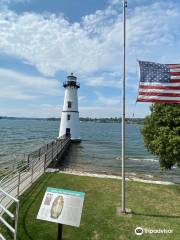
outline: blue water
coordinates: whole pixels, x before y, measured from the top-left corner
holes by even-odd
[[[66,167],[87,171],[100,172],[121,175],[121,139],[120,124],[116,123],[104,123],[82,122],[80,123],[82,142],[79,144],[73,144],[68,154],[65,158],[64,163]],[[26,154],[37,149],[44,144],[50,141],[58,136],[59,128],[59,121],[31,120],[4,120],[4,119],[0,121],[0,162],[12,161],[20,155]],[[149,178],[151,175],[159,179],[167,180],[176,182],[180,182],[180,169],[176,168],[170,171],[161,171],[159,167],[158,160],[155,156],[152,155],[145,149],[140,131],[141,125],[133,124],[128,124],[126,127],[126,173],[135,176],[137,175]]]

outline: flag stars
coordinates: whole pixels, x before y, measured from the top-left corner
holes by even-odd
[[[169,75],[170,69],[164,64],[159,64],[148,62],[139,62],[141,71],[141,80],[139,81],[146,82],[169,82],[170,80],[170,73]]]

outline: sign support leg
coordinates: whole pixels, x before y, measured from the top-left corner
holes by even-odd
[[[62,240],[62,224],[58,223],[58,236],[57,240]]]

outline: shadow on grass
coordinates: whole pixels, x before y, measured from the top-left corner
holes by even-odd
[[[173,215],[175,216],[171,215],[173,216],[167,215],[156,214],[152,214],[140,213],[134,212],[131,214],[140,216],[155,217],[166,218],[170,218],[174,219],[175,218],[179,218],[180,220],[180,216]]]
[[[34,240],[29,233],[26,224],[26,220],[28,216],[28,213],[31,209],[32,205],[35,201],[40,192],[42,191],[52,176],[53,175],[48,175],[46,179],[44,181],[44,177],[43,179],[39,179],[39,181],[35,182],[28,192],[26,192],[24,198],[22,195],[22,201],[20,206],[22,207],[26,202],[29,202],[30,203],[27,205],[25,212],[24,210],[23,219],[22,225],[23,223],[23,228],[27,238],[26,239]],[[37,193],[33,195],[33,199],[32,197],[32,193],[33,193],[35,192]],[[29,200],[31,196],[31,200],[30,202],[29,201]],[[23,239],[19,237],[19,240]]]

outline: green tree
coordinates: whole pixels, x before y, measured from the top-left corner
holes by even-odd
[[[180,104],[166,104],[154,103],[150,108],[151,112],[150,116],[145,117],[144,126],[141,131],[143,136],[145,145],[150,152],[155,155],[159,157],[160,166],[164,169],[171,169],[176,163],[180,167]]]

